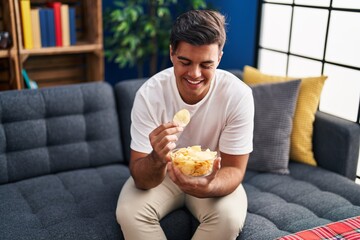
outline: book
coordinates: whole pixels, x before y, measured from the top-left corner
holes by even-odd
[[[50,2],[46,4],[53,9],[54,19],[55,38],[56,47],[57,46],[63,46],[62,41],[62,35],[61,16],[61,5],[63,5],[59,2]]]
[[[50,46],[49,41],[48,22],[47,9],[41,8],[39,10],[40,32],[41,40],[42,47],[48,47]]]
[[[23,39],[23,45],[25,49],[32,49],[33,47],[32,27],[31,23],[30,6],[30,0],[20,0],[21,18],[22,27]]]
[[[25,83],[25,86],[26,84],[27,88],[32,89],[37,89],[38,87],[37,83],[29,78],[27,73],[25,69],[22,69],[22,75],[24,79]]]
[[[62,36],[62,45],[65,46],[69,46],[70,44],[70,36],[69,19],[69,6],[66,4],[62,4],[61,7],[61,18]]]
[[[76,32],[76,15],[75,8],[73,7],[69,7],[69,19],[70,37],[70,45],[75,45],[77,41]]]
[[[39,19],[39,9],[37,8],[30,10],[31,19],[32,31],[33,47],[36,48],[40,48],[42,47],[41,40],[40,20]]]
[[[47,17],[47,21],[48,37],[49,47],[53,47],[56,46],[55,28],[54,21],[54,10],[49,8],[46,9],[47,13],[46,15]]]

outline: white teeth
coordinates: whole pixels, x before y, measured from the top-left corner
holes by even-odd
[[[188,82],[192,84],[198,84],[202,81],[192,81],[188,79],[187,80]]]

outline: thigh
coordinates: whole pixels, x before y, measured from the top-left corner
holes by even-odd
[[[186,206],[199,221],[206,215],[211,211],[215,211],[232,215],[246,215],[247,207],[247,198],[246,193],[241,183],[238,188],[232,193],[226,196],[218,198],[197,198],[192,196],[186,195],[185,202]]]
[[[130,177],[124,185],[121,191],[118,201],[117,208],[125,210],[128,214],[133,216],[137,214],[151,215],[159,220],[163,218],[167,214],[173,210],[180,207],[184,205],[184,195],[176,185],[167,177],[164,180],[161,184],[154,188],[147,190],[141,190],[136,188],[132,177]]]
[[[235,239],[243,227],[245,221],[247,210],[247,197],[242,185],[238,185],[240,186],[232,193],[226,196],[218,198],[204,198],[202,199],[186,195],[185,202],[187,207],[198,220],[200,224],[193,238],[194,239]]]

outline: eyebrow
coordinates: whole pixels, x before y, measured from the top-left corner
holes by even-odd
[[[181,60],[192,62],[191,60],[185,57],[181,56],[177,56],[178,59]],[[201,62],[201,64],[211,64],[215,62],[211,60],[206,60],[208,61]]]

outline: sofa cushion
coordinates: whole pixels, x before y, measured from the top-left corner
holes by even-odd
[[[248,197],[248,213],[243,231],[238,238],[240,240],[264,240],[273,239],[303,230],[323,225],[332,222],[360,215],[360,187],[352,181],[342,176],[320,168],[294,162],[289,162],[290,175],[282,175],[270,173],[264,173],[248,170],[243,183],[245,189]]]
[[[37,176],[87,167],[97,166],[119,162],[123,160],[121,145],[119,137],[119,129],[113,90],[109,84],[102,82],[100,83],[91,83],[33,90],[13,91],[0,92],[0,140],[7,144],[1,144],[0,151],[0,183],[11,182]]]
[[[293,117],[296,105],[299,87],[300,85],[300,80],[295,80],[282,83],[266,84],[262,84],[251,86],[253,94],[255,107],[254,126],[254,135],[253,139],[254,149],[250,156],[248,163],[248,169],[259,171],[287,174],[289,172],[288,167],[290,147],[290,136],[293,124]]]
[[[297,105],[294,118],[294,122],[291,138],[290,158],[293,160],[315,166],[317,164],[314,157],[312,140],[313,132],[313,125],[315,118],[315,114],[318,108],[321,93],[324,83],[327,78],[326,76],[321,76],[317,77],[313,77],[301,78],[302,82],[300,88]],[[246,65],[244,69],[243,79],[245,83],[250,84],[281,82],[299,78],[276,76],[264,74],[254,68]]]
[[[77,170],[37,177],[3,185],[0,185],[0,200],[1,198],[0,211],[1,218],[0,225],[0,239],[4,240],[21,239],[57,239],[61,240],[68,239],[104,239],[105,235],[108,239],[123,239],[119,226],[116,221],[115,212],[118,196],[121,188],[129,176],[129,171],[127,167],[123,165],[117,164],[93,168]]]
[[[0,240],[24,239],[33,240],[87,240],[91,239],[98,240],[106,239],[119,240],[124,239],[119,225],[116,220],[115,211],[119,194],[123,185],[130,175],[128,167],[120,164],[115,164],[94,168],[82,169],[28,179],[13,183],[0,185],[0,213],[1,217],[0,226]],[[187,209],[181,208],[167,215],[161,222],[168,240],[175,240],[190,239],[197,223]]]

